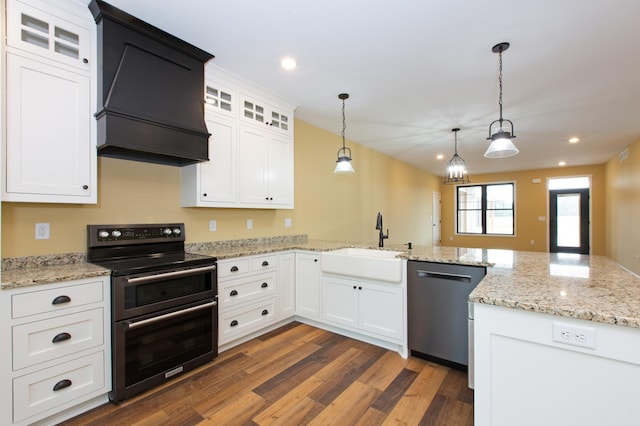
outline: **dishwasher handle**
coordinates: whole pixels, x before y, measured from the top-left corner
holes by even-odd
[[[428,277],[439,278],[461,282],[470,283],[472,278],[470,275],[458,274],[453,273],[439,272],[423,270],[416,270],[418,278],[426,278]]]

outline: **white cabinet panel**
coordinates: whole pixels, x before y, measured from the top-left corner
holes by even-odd
[[[296,314],[302,317],[316,320],[321,318],[321,280],[320,253],[304,252],[296,252],[296,275],[295,279],[296,283]]]
[[[234,121],[217,116],[208,115],[205,120],[208,130],[211,134],[209,141],[209,161],[187,166],[181,168],[181,206],[218,207],[234,207],[238,201],[238,183],[236,163],[237,163],[237,126]]]
[[[94,203],[96,191],[92,158],[96,153],[91,141],[90,79],[88,75],[69,71],[8,52],[7,57],[7,132],[6,197],[6,201],[28,201]]]
[[[404,340],[404,312],[403,287],[395,284],[386,284],[355,280],[326,275],[322,275],[322,319],[330,323],[350,328],[354,330],[400,341]]]

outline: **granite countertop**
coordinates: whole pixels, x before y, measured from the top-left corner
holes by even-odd
[[[47,284],[80,279],[87,278],[110,275],[110,270],[86,262],[82,260],[76,260],[74,255],[70,254],[71,261],[67,263],[39,263],[35,262],[30,258],[18,258],[24,261],[13,261],[13,264],[7,267],[6,263],[11,263],[3,260],[1,290],[25,287],[34,285]]]
[[[406,246],[390,244],[383,249],[400,252],[397,257],[413,260],[487,267],[487,275],[470,295],[470,301],[498,306],[567,317],[640,328],[640,278],[624,269],[611,259],[603,256],[594,256],[450,247],[415,246],[409,251]],[[110,275],[108,270],[86,262],[83,253],[7,259],[2,260],[2,289],[12,288],[99,276]],[[220,260],[244,256],[273,253],[287,250],[326,251],[349,247],[379,249],[376,245],[366,243],[314,240],[307,240],[306,236],[294,236],[230,241],[186,244],[186,251],[215,256]]]
[[[640,328],[640,278],[621,267],[613,260],[605,256],[502,251],[497,252],[493,259],[489,249],[489,260],[495,260],[495,266],[489,269],[487,275],[471,294],[469,300],[473,302],[592,321]]]

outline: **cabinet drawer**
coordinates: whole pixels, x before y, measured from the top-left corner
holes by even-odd
[[[12,308],[12,318],[19,318],[26,317],[31,315],[55,312],[75,307],[89,304],[99,302],[103,300],[103,281],[97,281],[95,282],[83,283],[74,285],[17,294],[13,295],[11,300]]]
[[[14,422],[19,422],[50,409],[56,408],[66,403],[83,397],[104,387],[104,353],[101,351],[90,355],[24,376],[18,377],[13,380],[14,411]]]
[[[103,308],[58,317],[46,320],[29,323],[13,327],[13,369],[16,370],[103,344],[104,339],[103,332],[103,323],[104,313]]]
[[[241,303],[275,296],[276,292],[276,272],[269,273],[231,280],[220,285],[219,296],[220,310],[235,306]]]
[[[275,298],[248,306],[239,309],[233,310],[220,314],[219,325],[219,343],[225,343],[245,335],[252,331],[259,329],[273,323],[276,319],[275,313],[276,307],[276,303]]]
[[[256,257],[251,259],[251,269],[253,272],[260,271],[273,270],[277,268],[277,264],[278,260],[277,255],[272,255],[268,256],[264,256]]]
[[[250,268],[249,259],[243,258],[240,258],[227,261],[222,261],[218,262],[218,277],[228,277],[240,275],[249,272]]]

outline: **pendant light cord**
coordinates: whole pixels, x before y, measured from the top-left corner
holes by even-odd
[[[501,127],[502,127],[503,115],[502,117],[503,101],[503,90],[502,59],[502,53],[503,49],[501,48],[499,51],[499,109],[500,119],[499,119]]]
[[[343,150],[345,147],[345,133],[346,129],[345,110],[345,100],[343,97],[342,102],[342,124],[343,124],[342,128],[342,132]]]

